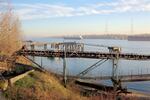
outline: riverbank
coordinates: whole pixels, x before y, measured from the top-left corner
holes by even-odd
[[[53,76],[48,73],[38,72],[40,71],[35,71],[23,78],[16,82],[13,86],[8,88],[3,94],[4,96],[10,100],[26,100],[30,98],[30,100],[62,100],[60,99],[67,100],[84,100],[85,98],[80,96],[77,92],[67,89],[60,84],[59,80],[58,80]]]
[[[10,87],[4,92],[2,96],[6,97],[9,100],[26,100],[30,98],[30,100],[36,100],[34,99],[41,100],[58,100],[62,99],[67,100],[114,100],[115,96],[113,94],[109,93],[105,93],[99,90],[96,94],[92,95],[82,95],[81,93],[82,89],[80,88],[75,84],[71,85],[67,85],[67,88],[64,87],[62,83],[62,78],[51,72],[43,71],[45,70],[35,67],[33,67],[31,63],[28,62],[28,65],[24,64],[20,64],[26,61],[23,60],[22,58],[22,60],[20,63],[16,64],[16,68],[19,72],[19,70],[24,70],[27,68],[28,70],[28,68],[32,70],[33,69],[36,71],[32,72],[23,78],[17,81]],[[139,100],[144,99],[149,100],[149,99],[148,95],[146,95],[139,93],[135,91],[131,94],[127,94],[127,95],[124,94],[120,95],[123,100],[129,98],[129,100],[134,100],[132,99]]]
[[[72,85],[68,85],[66,89],[62,84],[61,80],[60,80],[54,75],[48,72],[42,72],[38,70],[36,70],[23,78],[17,81],[10,87],[4,92],[3,92],[2,96],[6,97],[6,99],[11,100],[26,100],[30,98],[30,100],[68,100],[114,100],[115,96],[110,93],[106,93],[99,91],[98,93],[100,94],[93,96],[86,96],[81,95],[81,91],[79,87],[74,84]],[[123,94],[119,95],[124,99],[121,100],[124,100],[128,98],[130,100],[150,100],[150,97],[147,95],[142,94],[137,92],[133,92],[132,94]]]

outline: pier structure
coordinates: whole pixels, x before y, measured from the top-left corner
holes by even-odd
[[[146,61],[150,60],[150,55],[141,54],[129,53],[121,53],[117,55],[116,53],[109,53],[103,52],[83,51],[79,51],[75,53],[76,52],[67,52],[66,50],[66,58],[87,58],[91,59],[89,58],[94,59],[113,59],[117,57],[118,55],[119,59],[130,60],[140,60],[138,61],[142,60]],[[48,57],[58,57],[63,58],[64,56],[64,51],[62,50],[58,51],[52,50],[21,50],[16,53],[19,55],[33,56]]]
[[[127,53],[120,52],[122,48],[118,47],[108,47],[107,48],[109,52],[93,51],[89,51],[85,50],[84,46],[89,44],[87,44],[72,42],[64,42],[62,43],[32,43],[29,45],[27,46],[33,46],[34,44],[34,50],[33,48],[29,49],[23,49],[17,52],[18,55],[28,56],[32,56],[49,57],[56,57],[63,58],[63,75],[64,83],[66,86],[67,78],[67,73],[66,58],[81,58],[96,59],[100,59],[100,60],[89,67],[78,74],[77,73],[77,77],[79,77],[83,78],[83,76],[87,74],[90,71],[100,66],[107,61],[110,60],[112,61],[112,76],[110,77],[106,77],[111,79],[114,87],[114,91],[117,91],[121,86],[121,81],[126,77],[120,77],[118,74],[118,61],[121,59],[128,60],[149,61],[150,59],[150,55],[146,54]],[[43,45],[44,48],[41,50],[35,49],[36,44],[37,45]],[[135,80],[139,80],[141,75],[133,75],[132,79],[133,81],[135,76]],[[144,79],[142,76],[142,80],[149,80],[150,75],[148,73]],[[51,48],[47,48],[47,47],[49,44]],[[96,46],[102,46],[100,45],[93,45]],[[101,45],[103,46],[101,47],[106,47],[106,46]],[[125,80],[131,80],[129,79],[125,78],[127,79]],[[88,45],[92,46],[91,45],[91,44]]]

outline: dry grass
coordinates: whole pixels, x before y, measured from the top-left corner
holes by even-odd
[[[32,62],[28,60],[28,59],[23,56],[19,56],[16,60],[17,63],[19,63],[27,65],[31,65],[32,67]]]
[[[86,99],[68,89],[64,88],[59,82],[59,81],[52,76],[47,73],[47,74],[40,72],[37,71],[20,80],[15,83],[15,86],[8,88],[8,89],[5,93],[6,97],[10,98],[8,99],[19,100],[29,100],[27,99],[34,100],[82,100]]]

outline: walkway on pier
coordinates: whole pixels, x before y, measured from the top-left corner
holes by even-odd
[[[72,52],[74,51],[70,52],[72,51],[67,52],[67,51],[65,52],[61,50],[57,51],[51,50],[21,50],[16,54],[20,55],[29,56],[35,56],[50,57],[59,57],[64,58],[66,52],[66,57],[69,58],[86,58],[101,59],[114,59],[116,58],[128,60],[150,60],[150,55],[135,54],[133,53],[111,53],[97,52],[93,52],[95,51],[91,52],[84,51]]]

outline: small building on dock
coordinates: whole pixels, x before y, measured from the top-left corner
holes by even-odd
[[[64,50],[69,52],[73,52],[84,51],[84,45],[82,41],[83,40],[82,36],[71,36],[73,37],[67,36],[69,37],[64,37],[64,39],[62,43],[53,43],[51,44],[51,48],[54,48],[56,50],[63,50],[64,52]]]

